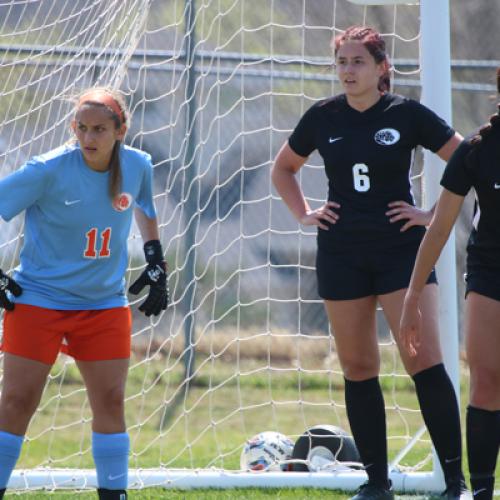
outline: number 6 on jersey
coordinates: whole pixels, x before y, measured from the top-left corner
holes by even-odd
[[[363,163],[358,163],[352,166],[353,175],[354,187],[356,191],[361,192],[367,192],[370,188],[370,179],[368,175],[366,175],[369,171],[368,166]]]

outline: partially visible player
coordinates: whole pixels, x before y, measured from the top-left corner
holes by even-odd
[[[89,89],[77,100],[71,125],[76,137],[75,143],[63,146],[28,161],[23,167],[0,181],[0,215],[7,221],[25,211],[25,231],[19,266],[11,279],[0,271],[0,305],[5,308],[3,343],[4,359],[0,411],[0,499],[3,495],[20,453],[22,442],[30,420],[39,403],[46,379],[63,344],[66,352],[73,357],[83,377],[92,412],[92,449],[97,472],[99,499],[124,500],[127,496],[129,442],[124,415],[124,392],[129,363],[131,338],[131,315],[124,287],[127,264],[127,241],[134,212],[143,239],[147,268],[130,289],[135,294],[149,284],[149,295],[140,308],[147,316],[159,314],[168,305],[167,270],[161,245],[152,194],[152,169],[150,156],[146,153],[123,145],[122,140],[127,130],[128,112],[121,94],[109,89]]]
[[[426,348],[421,332],[421,325],[425,312],[420,308],[421,292],[428,275],[438,258],[461,209],[465,195],[474,188],[478,205],[467,247],[466,304],[464,326],[467,354],[470,371],[470,403],[467,410],[467,448],[472,490],[475,500],[493,499],[495,470],[500,444],[500,104],[499,112],[490,118],[490,122],[462,143],[447,165],[441,183],[443,187],[432,222],[420,246],[409,287],[406,293],[401,323],[400,336],[410,355],[417,356],[419,351]],[[500,67],[497,71],[497,89],[500,94]]]
[[[415,208],[409,179],[414,149],[420,145],[435,152],[444,160],[448,159],[461,141],[461,136],[430,110],[417,102],[389,92],[390,83],[389,64],[383,39],[374,29],[363,26],[353,26],[335,38],[333,44],[337,75],[345,93],[317,102],[306,112],[276,157],[272,173],[274,185],[300,224],[318,226],[316,267],[320,295],[324,301],[345,379],[345,393],[347,413],[353,435],[369,480],[353,499],[392,499],[393,493],[388,476],[385,407],[379,380],[380,361],[376,329],[376,307],[379,302],[393,333],[398,331],[403,300],[419,244],[432,214]],[[405,368],[413,378],[422,413],[445,474],[447,498],[460,498],[464,488],[459,410],[452,384],[444,367],[439,342],[436,276],[431,274],[423,291],[421,304],[426,311],[423,332],[425,347],[414,357],[408,355],[396,337]],[[329,184],[328,200],[321,208],[311,210],[296,179],[296,174],[314,150],[318,150],[324,161]]]

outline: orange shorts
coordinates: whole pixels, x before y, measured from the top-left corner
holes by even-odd
[[[5,311],[3,339],[1,349],[5,352],[42,362],[48,364],[53,364],[60,350],[80,361],[96,361],[129,358],[131,346],[131,327],[132,323],[130,307],[122,307],[98,310],[56,310],[43,308],[31,305],[16,304],[14,311]]]

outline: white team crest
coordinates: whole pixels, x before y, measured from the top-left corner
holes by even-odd
[[[375,133],[374,139],[378,144],[386,146],[394,144],[398,142],[400,138],[400,134],[397,130],[390,128],[386,128],[380,130]]]
[[[127,193],[122,193],[118,195],[114,198],[113,204],[113,208],[119,212],[127,210],[131,206],[133,198],[131,194]]]

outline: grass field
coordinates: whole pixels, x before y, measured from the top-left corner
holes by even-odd
[[[164,467],[169,468],[215,468],[238,469],[241,446],[249,436],[264,430],[278,430],[295,439],[311,426],[321,423],[330,423],[348,429],[343,404],[343,379],[339,371],[334,369],[336,360],[324,360],[324,348],[304,350],[307,354],[301,362],[302,371],[298,372],[291,361],[297,354],[286,341],[281,338],[279,346],[267,346],[268,357],[249,353],[238,358],[237,369],[239,376],[235,376],[235,362],[229,351],[225,357],[213,357],[215,347],[212,342],[210,356],[200,347],[197,358],[197,373],[188,392],[182,390],[182,367],[175,363],[179,357],[170,350],[155,354],[147,364],[142,362],[144,352],[134,356],[127,387],[127,418],[133,451],[130,462],[130,468]],[[61,363],[55,366],[41,405],[31,425],[18,468],[45,467],[93,468],[90,446],[90,415],[79,375],[74,364]],[[381,378],[387,407],[390,458],[394,457],[420,427],[422,423],[411,381],[403,376],[399,360],[390,349],[383,352],[383,373],[391,374]],[[177,491],[158,488],[131,491],[130,498],[215,499],[264,499],[349,498],[348,494],[329,490],[301,489],[263,490],[258,489]],[[423,462],[421,470],[430,470],[429,440],[426,433],[400,464],[410,466]],[[31,499],[40,497],[67,498],[74,496],[75,491],[9,493]],[[461,397],[463,409],[466,403],[468,387],[467,370],[463,367]],[[95,492],[78,492],[78,498],[95,498]],[[312,367],[322,367],[323,372],[312,373]]]
[[[347,499],[351,496],[341,492],[324,489],[274,489],[260,490],[248,488],[248,489],[216,490],[177,491],[169,490],[152,489],[137,491],[133,490],[129,491],[129,499],[135,499],[153,500],[164,499],[180,500],[189,499],[220,500],[233,500],[290,499],[302,500],[315,499],[322,499],[326,498],[334,500],[340,500]],[[52,493],[42,492],[34,493],[7,494],[5,498],[26,498],[30,500],[47,498],[61,500],[66,500],[75,496],[74,492],[58,492]],[[78,492],[78,499],[94,499],[97,497],[95,492]],[[427,498],[426,496],[397,496],[401,499],[416,500]]]

